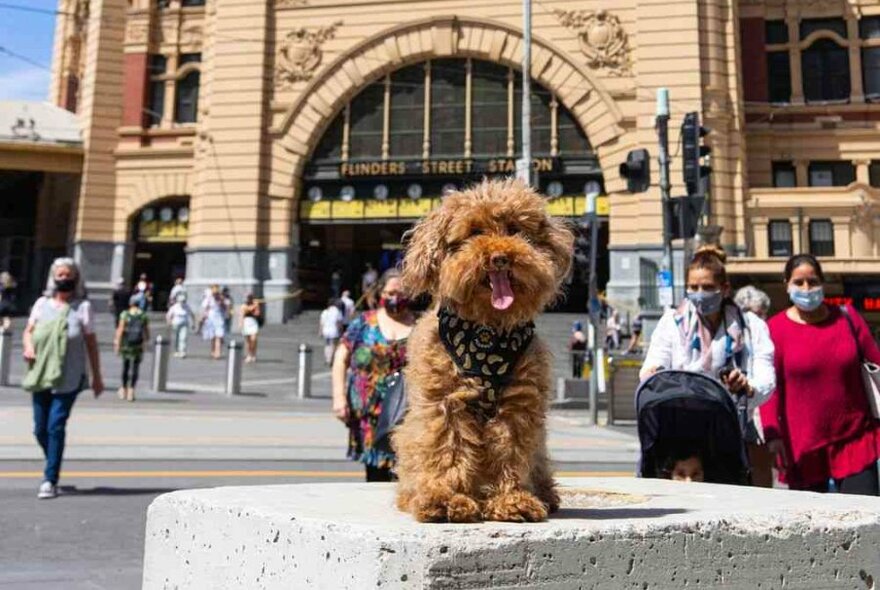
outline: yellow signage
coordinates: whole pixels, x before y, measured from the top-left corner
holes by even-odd
[[[412,221],[422,218],[443,202],[438,198],[425,198],[415,199],[403,198],[399,199],[338,201],[300,202],[300,219],[304,221],[340,221],[394,219],[404,221]],[[552,216],[567,217],[582,217],[585,213],[585,197],[564,196],[547,201],[547,210]],[[597,214],[605,218],[610,212],[610,202],[608,196],[601,196],[597,198]]]
[[[342,177],[379,177],[413,175],[453,175],[458,176],[476,174],[511,174],[516,172],[516,158],[493,158],[488,160],[465,159],[445,159],[414,161],[390,161],[348,162],[340,164],[339,172]],[[552,172],[556,166],[556,160],[552,158],[535,158],[532,162],[532,168],[537,172]]]

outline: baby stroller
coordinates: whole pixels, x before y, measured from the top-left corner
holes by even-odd
[[[641,383],[636,392],[637,423],[641,449],[639,476],[646,478],[663,478],[664,461],[684,448],[702,459],[706,482],[747,485],[749,481],[749,467],[744,437],[747,412],[746,399],[735,400],[720,381],[702,374],[686,371],[667,370],[656,373]]]

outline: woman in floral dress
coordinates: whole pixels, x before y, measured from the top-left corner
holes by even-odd
[[[406,360],[406,341],[412,329],[414,318],[401,291],[399,272],[389,269],[380,280],[380,297],[378,309],[365,312],[351,322],[335,354],[332,371],[333,385],[333,412],[349,429],[348,457],[365,464],[367,481],[392,481],[395,458],[390,448],[380,448],[374,445],[375,429],[389,385],[387,380],[404,367]]]

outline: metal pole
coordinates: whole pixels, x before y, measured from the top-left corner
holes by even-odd
[[[5,328],[0,328],[0,386],[10,386],[10,374],[12,354],[13,338],[12,330]]]
[[[169,358],[170,340],[160,335],[156,335],[154,342],[154,350],[152,370],[152,390],[155,392],[163,392],[167,390],[167,382]]]
[[[240,341],[231,340],[228,345],[228,351],[226,373],[225,393],[229,396],[237,395],[241,393],[241,386],[243,359],[242,353],[243,345]]]
[[[522,68],[522,92],[521,115],[522,139],[522,154],[521,167],[519,171],[520,176],[527,184],[531,185],[533,180],[532,164],[531,131],[530,125],[531,119],[530,84],[531,40],[531,0],[523,0],[523,45]]]
[[[299,347],[298,362],[297,391],[297,395],[298,399],[305,399],[311,397],[312,357],[312,348],[305,343],[301,343]]]
[[[672,229],[670,225],[672,221],[668,213],[669,201],[671,197],[671,190],[668,136],[669,108],[669,93],[667,88],[658,88],[657,93],[655,126],[658,136],[660,181],[661,199],[663,218],[663,236],[664,250],[662,264],[663,270],[674,273],[673,267],[671,235]],[[673,289],[673,305],[675,300],[674,293],[674,275],[671,273]]]
[[[590,317],[592,329],[591,354],[592,365],[590,374],[589,395],[590,417],[593,425],[598,425],[598,401],[599,379],[598,372],[602,367],[598,365],[602,357],[599,353],[600,343],[600,311],[599,307],[597,278],[596,274],[598,250],[598,228],[599,222],[596,207],[598,192],[592,191],[587,194],[587,215],[590,225],[589,291],[590,309]]]

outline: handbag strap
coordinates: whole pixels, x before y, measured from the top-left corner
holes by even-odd
[[[859,356],[861,362],[864,362],[864,355],[861,349],[860,343],[857,334],[856,329],[851,317],[848,312],[846,306],[842,305],[839,308],[846,320],[856,345]]]

